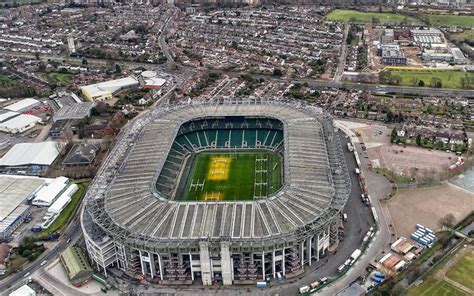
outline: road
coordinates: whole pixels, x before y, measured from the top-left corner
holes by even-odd
[[[350,27],[352,27],[348,24],[344,24],[344,29],[342,43],[341,53],[335,73],[333,80],[334,81],[339,83],[342,79],[343,74],[345,66],[346,59],[347,53],[347,39]]]
[[[359,276],[365,272],[365,268],[372,262],[382,256],[383,253],[390,249],[389,248],[390,240],[392,239],[389,224],[383,214],[383,208],[379,201],[379,198],[388,194],[391,189],[391,185],[385,178],[370,171],[369,171],[362,155],[363,155],[361,147],[359,143],[354,143],[354,146],[361,157],[361,168],[365,175],[371,197],[373,202],[372,206],[376,209],[377,214],[379,218],[379,230],[376,236],[369,246],[368,250],[361,257],[355,265],[339,280],[320,291],[317,295],[335,295],[343,290],[353,283]]]
[[[22,282],[26,273],[32,274],[37,271],[41,271],[45,266],[41,266],[41,262],[45,260],[49,262],[53,260],[63,251],[67,248],[68,244],[65,242],[71,237],[71,244],[74,244],[79,238],[82,234],[80,227],[79,219],[79,215],[76,214],[64,231],[61,237],[56,245],[51,249],[47,250],[37,259],[33,262],[24,266],[22,271],[11,275],[5,279],[0,282],[0,290],[3,296],[3,291],[8,292],[13,289],[17,288],[17,284]],[[79,208],[77,213],[80,213],[80,208]]]
[[[161,30],[161,33],[159,37],[159,43],[160,47],[167,59],[167,63],[174,65],[175,63],[173,56],[166,42],[166,36],[167,28],[170,22],[174,21],[174,19],[178,11],[174,11],[167,19],[164,24]]]

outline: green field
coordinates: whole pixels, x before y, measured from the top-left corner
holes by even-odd
[[[401,15],[402,14],[388,13],[366,12],[355,11],[353,10],[339,9],[335,9],[325,16],[326,20],[345,22],[366,23],[370,23],[377,20],[381,23],[401,23],[405,22],[413,24],[418,24],[423,23],[418,19],[413,17]]]
[[[454,41],[465,42],[474,40],[474,31],[472,28],[471,30],[467,30],[461,33],[453,34],[452,33],[449,37],[450,40]]]
[[[195,155],[192,161],[192,167],[186,181],[183,194],[183,200],[214,201],[251,200],[260,198],[264,198],[278,190],[281,186],[281,158],[277,153],[265,152],[235,152],[231,153],[209,152],[203,152]]]
[[[447,273],[447,277],[455,281],[472,290],[474,290],[474,251],[471,251],[464,255]]]
[[[429,21],[431,25],[440,26],[455,26],[467,28],[473,28],[474,26],[474,16],[467,16],[447,15],[431,15],[427,16]]]
[[[52,72],[47,74],[48,78],[48,79],[54,82],[56,82],[62,85],[64,85],[66,84],[72,79],[73,75],[74,74],[66,73]]]
[[[454,70],[421,69],[404,69],[393,67],[394,68],[387,67],[388,71],[390,71],[392,75],[396,75],[402,77],[400,85],[405,86],[419,86],[420,79],[424,82],[424,86],[429,87],[431,82],[432,78],[437,78],[441,79],[442,83],[442,88],[459,89],[474,89],[474,73],[470,72],[465,72]],[[467,77],[471,81],[463,86],[461,81],[462,77],[465,81]]]
[[[467,296],[467,294],[444,281],[435,279],[431,274],[418,287],[414,287],[408,290],[407,296]]]

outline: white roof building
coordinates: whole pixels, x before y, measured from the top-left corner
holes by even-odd
[[[11,111],[7,111],[5,112],[0,114],[0,122],[3,122],[15,116],[19,115],[19,113]]]
[[[107,99],[112,97],[113,94],[121,90],[122,90],[138,86],[139,84],[138,80],[134,76],[129,76],[124,78],[103,82],[100,83],[84,86],[80,88],[83,95],[90,101],[98,101]]]
[[[9,133],[14,133],[14,134],[23,132],[33,127],[39,122],[41,122],[41,118],[38,117],[33,115],[25,114],[21,114],[17,116],[0,123],[0,131],[3,131]],[[3,115],[7,113],[2,114]]]
[[[51,141],[45,141],[47,142],[31,143],[19,143],[14,145],[0,160],[0,166],[16,166],[37,165],[50,166],[58,156],[60,151],[59,147],[60,143]]]
[[[48,209],[48,212],[58,214],[70,203],[72,195],[77,191],[79,187],[75,184],[71,184],[57,199]]]
[[[40,206],[51,206],[68,185],[68,178],[64,177],[57,177],[48,183],[44,186],[36,193],[35,197],[32,202],[33,205]]]
[[[9,296],[36,296],[36,292],[31,288],[27,285],[25,284],[16,290],[10,293]]]
[[[33,108],[35,106],[40,104],[40,101],[30,98],[28,98],[14,103],[4,108],[5,109],[12,111],[19,112]]]

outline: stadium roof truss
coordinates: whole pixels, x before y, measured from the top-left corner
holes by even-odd
[[[179,247],[202,241],[216,242],[229,240],[257,246],[263,246],[286,241],[294,241],[320,231],[332,223],[344,207],[351,189],[350,180],[341,145],[330,116],[317,107],[287,101],[247,98],[243,100],[222,100],[210,102],[190,102],[161,107],[139,117],[122,132],[118,141],[88,190],[86,198],[88,215],[106,234],[132,246],[143,247],[152,250],[157,247]],[[256,116],[276,118],[284,123],[284,184],[282,189],[268,198],[254,201],[212,202],[188,202],[167,200],[156,191],[155,183],[181,125],[197,117]]]

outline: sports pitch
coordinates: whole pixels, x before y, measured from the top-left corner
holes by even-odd
[[[254,200],[264,198],[278,190],[281,186],[282,182],[282,166],[280,156],[276,153],[263,151],[265,152],[233,152],[229,153],[221,152],[202,152],[195,155],[193,160],[191,169],[186,181],[182,200],[191,201],[223,201],[246,200]]]

